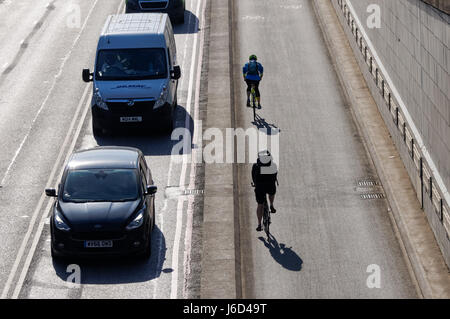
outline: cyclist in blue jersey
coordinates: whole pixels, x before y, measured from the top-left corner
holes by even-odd
[[[244,65],[243,69],[243,73],[244,79],[247,84],[247,106],[250,107],[250,97],[251,87],[253,83],[255,86],[256,100],[258,103],[258,108],[261,109],[260,97],[259,84],[262,79],[264,70],[262,65],[257,61],[257,56],[252,54],[249,58],[249,62]]]

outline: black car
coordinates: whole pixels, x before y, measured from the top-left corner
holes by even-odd
[[[171,19],[172,23],[184,23],[185,4],[185,0],[126,0],[126,13],[154,12],[158,12],[167,13]]]
[[[153,183],[152,176],[141,151],[135,148],[119,147],[99,147],[73,153],[64,170],[58,189],[46,189],[46,196],[56,197],[50,220],[51,238],[51,251],[53,257],[70,256],[122,255],[138,255],[148,259],[151,253],[151,233],[155,223],[155,202],[154,198],[157,188]]]

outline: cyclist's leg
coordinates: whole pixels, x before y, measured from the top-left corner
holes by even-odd
[[[258,103],[259,107],[261,107],[261,103],[260,100],[261,100],[260,96],[259,85],[259,81],[255,81],[255,85],[256,99]]]
[[[274,184],[273,188],[270,189],[268,193],[269,194],[270,208],[270,209],[273,214],[276,213],[276,209],[275,209],[273,204],[274,204],[275,197],[276,191],[276,187]]]
[[[257,204],[257,216],[258,224],[257,231],[261,231],[262,229],[261,225],[262,221],[263,213],[265,198],[266,194],[259,189],[260,188],[255,188],[255,192]]]
[[[245,80],[245,81],[247,85],[247,106],[250,106],[250,100],[251,86],[251,82],[249,80]]]

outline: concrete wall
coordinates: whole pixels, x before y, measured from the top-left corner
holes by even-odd
[[[370,14],[366,12],[369,5],[376,4],[381,7],[381,29],[364,27],[366,32],[407,107],[410,114],[448,190],[450,186],[450,16],[419,0],[350,0],[361,22],[365,23]]]
[[[450,143],[449,66],[450,62],[449,51],[450,30],[448,21],[449,16],[418,0],[331,0],[334,6],[374,99],[395,143],[441,251],[450,268],[450,151]],[[381,9],[381,29],[369,29],[366,21],[370,14],[365,11],[372,4],[378,4]]]

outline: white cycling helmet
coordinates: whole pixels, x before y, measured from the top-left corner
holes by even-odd
[[[270,165],[270,164],[272,160],[272,156],[271,153],[267,150],[263,150],[265,151],[260,151],[258,154],[258,161],[262,164]]]

